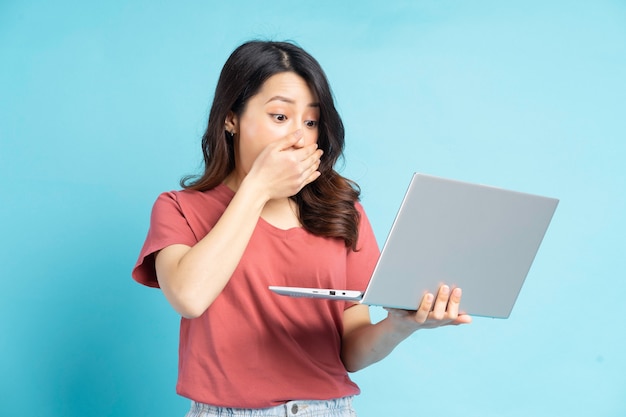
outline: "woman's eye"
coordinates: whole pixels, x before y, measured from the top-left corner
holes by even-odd
[[[287,120],[287,117],[283,114],[271,114],[272,117],[277,121],[282,122]]]
[[[313,128],[318,126],[318,121],[314,120],[307,120],[306,122],[305,120],[305,125],[310,128]]]

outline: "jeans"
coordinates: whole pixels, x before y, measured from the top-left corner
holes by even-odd
[[[346,397],[337,399],[316,401],[312,400],[290,401],[284,404],[270,408],[254,409],[250,409],[219,407],[192,401],[190,410],[185,417],[356,417],[356,413],[352,406],[352,397]]]

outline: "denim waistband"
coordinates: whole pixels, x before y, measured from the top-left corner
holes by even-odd
[[[251,409],[223,407],[219,407],[192,401],[190,410],[185,417],[352,417],[357,416],[352,407],[352,396],[343,398],[328,400],[299,400],[289,401],[281,405],[269,408]]]

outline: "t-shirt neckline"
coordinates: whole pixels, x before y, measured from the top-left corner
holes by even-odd
[[[287,237],[290,235],[305,233],[307,233],[305,229],[301,226],[297,226],[285,229],[276,226],[270,223],[262,217],[259,217],[258,225],[266,230],[282,237]],[[221,183],[216,187],[216,191],[228,196],[229,199],[228,202],[234,197],[235,193],[232,189],[225,184]]]

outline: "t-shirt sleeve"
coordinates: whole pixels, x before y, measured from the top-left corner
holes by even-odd
[[[373,273],[376,264],[380,255],[380,250],[370,223],[361,204],[356,202],[356,207],[360,214],[359,233],[356,251],[349,250],[347,260],[347,288],[352,289],[365,290]],[[353,305],[353,303],[347,303],[346,307]]]
[[[179,196],[178,192],[168,192],[160,194],[152,208],[149,231],[136,263],[132,272],[132,277],[138,282],[144,285],[152,287],[159,287],[156,275],[155,264],[155,253],[168,246],[175,244],[181,244],[192,246],[197,243],[197,239],[190,226],[180,205]]]

